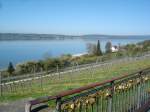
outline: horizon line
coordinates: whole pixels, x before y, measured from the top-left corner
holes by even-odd
[[[78,34],[80,35],[74,34],[69,34],[55,33],[30,33],[32,32],[28,33],[25,33],[21,32],[23,33],[19,32],[0,32],[0,34],[32,34],[45,35],[58,35],[71,36],[84,36],[88,35],[86,36],[91,35],[95,35],[108,36],[150,36],[150,34],[101,34],[97,33],[85,34]]]

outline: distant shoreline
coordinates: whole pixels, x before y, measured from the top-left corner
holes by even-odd
[[[0,33],[0,41],[7,41],[22,40],[60,40],[71,39],[69,40],[78,39],[88,40],[93,39],[91,40],[96,39],[96,40],[101,39],[133,39],[133,38],[135,39],[146,38],[150,39],[150,35],[100,35],[96,34],[82,35],[77,36],[73,35],[65,35],[49,34],[29,34],[13,33]]]
[[[61,39],[57,38],[49,39],[23,39],[14,39],[8,40],[5,38],[2,39],[4,40],[0,40],[0,46],[1,56],[0,63],[1,61],[0,68],[8,67],[7,66],[10,60],[11,61],[15,64],[26,61],[34,60],[39,60],[44,58],[48,56],[54,57],[63,55],[64,54],[71,54],[77,56],[78,56],[87,51],[87,47],[86,49],[88,43],[96,43],[98,39],[99,41],[100,39],[102,51],[104,51],[106,42],[111,41],[113,45],[119,45],[117,44],[123,45],[129,43],[135,43],[147,40],[150,40],[150,38],[144,36],[144,39],[143,37],[139,38],[135,38],[133,39],[132,37],[128,38],[113,38],[115,37],[109,38],[101,38],[93,37],[69,38],[69,37]],[[20,34],[19,36],[17,35],[19,37],[23,36]],[[1,38],[1,34],[0,36]]]

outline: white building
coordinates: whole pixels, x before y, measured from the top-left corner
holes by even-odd
[[[118,50],[119,50],[117,46],[112,46],[111,49],[112,52],[118,52]]]

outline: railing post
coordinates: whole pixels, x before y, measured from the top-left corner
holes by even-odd
[[[112,102],[113,104],[113,99],[114,87],[114,81],[113,81],[109,84],[111,84],[111,88],[110,93],[108,100],[108,110],[107,108],[108,112],[112,112],[113,111],[113,107]]]
[[[43,92],[43,82],[42,77],[43,79],[42,74],[42,69],[39,71],[41,71],[40,76],[40,83],[41,89]]]
[[[0,71],[0,96],[2,96],[2,91],[3,93],[2,88],[2,73]]]
[[[25,105],[25,112],[31,112],[31,105],[28,101]]]
[[[61,112],[61,97],[60,97],[56,99],[56,112]]]
[[[142,95],[141,94],[142,82],[142,72],[143,71],[139,72],[139,76],[140,80],[138,88],[138,93],[137,100],[138,98],[137,105],[137,109],[140,108],[141,103],[141,99]]]

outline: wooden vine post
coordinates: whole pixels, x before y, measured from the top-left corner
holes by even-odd
[[[0,71],[0,96],[2,96],[2,73]]]

